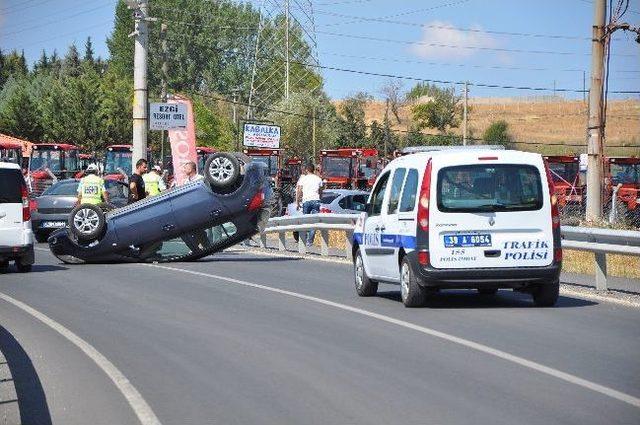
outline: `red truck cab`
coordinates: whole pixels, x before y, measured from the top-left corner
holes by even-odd
[[[39,143],[33,145],[29,162],[28,170],[32,192],[32,196],[38,196],[45,190],[53,184],[54,180],[74,177],[80,171],[79,160],[79,147],[71,144],[61,143]]]
[[[378,153],[377,149],[371,148],[340,148],[332,150],[322,150],[320,160],[321,172],[321,176],[327,188],[360,189],[370,189],[374,183],[378,173]]]
[[[605,159],[605,199],[611,199],[613,195],[613,188],[620,185],[617,194],[617,202],[622,209],[627,213],[640,212],[640,157],[609,157]]]
[[[580,158],[576,155],[567,155],[565,156],[545,156],[544,158],[548,165],[553,181],[555,189],[554,190],[560,209],[568,204],[578,204],[582,206],[584,202],[585,186],[580,177]]]

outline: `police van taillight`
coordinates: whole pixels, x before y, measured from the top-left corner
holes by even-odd
[[[31,218],[30,204],[28,195],[28,191],[26,185],[23,184],[21,187],[22,207],[22,216],[23,222],[28,222]]]
[[[426,232],[429,228],[429,215],[430,193],[431,180],[432,164],[431,159],[429,159],[425,171],[420,191],[417,215],[418,225],[420,229]]]
[[[545,169],[546,174],[551,205],[551,210],[552,228],[555,229],[560,227],[560,215],[559,213],[557,197],[555,193],[555,187],[550,170],[546,161],[544,161]]]

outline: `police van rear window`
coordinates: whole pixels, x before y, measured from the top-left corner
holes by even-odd
[[[486,212],[509,211],[524,211],[539,210],[543,204],[543,194],[540,173],[535,166],[520,164],[476,164],[470,165],[447,167],[440,170],[438,174],[437,191],[437,202],[439,210],[445,212]]]
[[[24,181],[20,170],[12,169],[0,169],[0,203],[22,203],[22,186]]]

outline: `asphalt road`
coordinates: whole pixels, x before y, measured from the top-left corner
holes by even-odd
[[[137,424],[135,405],[108,376],[103,367],[61,334],[7,299],[16,300],[47,316],[94,348],[126,378],[162,424],[178,424],[636,424],[640,419],[640,364],[640,309],[563,297],[555,309],[533,308],[528,296],[505,291],[494,297],[482,297],[472,292],[446,292],[435,297],[425,309],[405,309],[399,301],[398,287],[381,285],[379,297],[359,299],[352,288],[351,268],[346,264],[234,252],[220,254],[195,263],[176,263],[163,267],[143,265],[64,266],[46,252],[38,251],[34,273],[0,275],[0,349],[13,376],[0,379],[0,400],[13,384],[23,424]],[[10,396],[0,403],[0,424],[11,423],[11,414],[2,414],[13,405]]]

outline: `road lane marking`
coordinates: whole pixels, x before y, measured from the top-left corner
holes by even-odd
[[[65,327],[44,314],[21,302],[5,294],[0,292],[0,299],[12,304],[38,320],[57,332],[85,353],[111,380],[123,395],[134,412],[142,425],[161,425],[161,423],[150,407],[139,392],[120,370],[103,355],[99,352],[93,346]]]
[[[211,278],[238,285],[267,291],[321,304],[368,317],[409,329],[463,346],[519,365],[593,391],[634,406],[640,409],[640,398],[636,397],[559,370],[544,365],[485,345],[429,328],[370,311],[312,296],[228,277],[190,270],[153,264],[141,264],[144,266]]]

